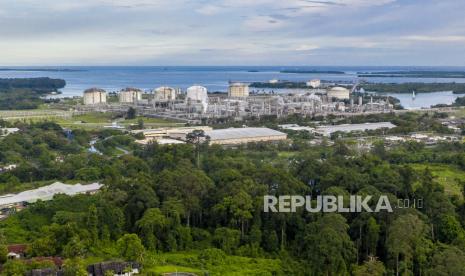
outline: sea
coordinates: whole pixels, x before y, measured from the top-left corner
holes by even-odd
[[[84,90],[91,87],[99,87],[111,92],[127,87],[136,87],[148,92],[159,86],[170,86],[184,90],[192,85],[203,85],[211,92],[226,92],[230,81],[255,82],[265,82],[273,79],[293,81],[307,81],[311,79],[318,79],[338,83],[355,83],[358,79],[357,72],[422,71],[465,71],[465,67],[434,67],[368,66],[353,66],[349,67],[343,66],[45,66],[35,67],[31,66],[13,67],[2,66],[0,70],[0,78],[16,78],[47,77],[64,79],[67,84],[61,91],[61,97],[68,97],[81,95]],[[448,92],[417,94],[413,100],[410,94],[386,94],[399,98],[405,108],[414,109],[428,107],[435,104],[451,104],[458,95]],[[421,82],[429,83],[440,82],[450,82],[465,83],[465,78],[421,78],[399,77],[372,77],[363,79],[371,82],[388,83]],[[296,71],[316,71],[320,73],[282,73],[289,70]],[[290,92],[287,90],[272,91],[267,90],[256,90],[257,93],[282,92]],[[334,74],[327,71],[340,71],[346,74]]]

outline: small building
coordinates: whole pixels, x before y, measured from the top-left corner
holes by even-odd
[[[245,83],[237,82],[233,82],[229,84],[228,97],[232,97],[234,98],[236,97],[241,98],[248,97],[249,95],[249,85]]]
[[[142,100],[142,90],[136,88],[132,88],[128,87],[129,88],[122,89],[118,95],[119,101],[121,103],[136,103]]]
[[[219,129],[207,131],[205,133],[210,139],[210,144],[232,145],[237,144],[243,144],[253,142],[273,142],[285,140],[287,139],[287,134],[282,132],[267,128],[253,128],[246,127],[242,128],[237,128]]]
[[[141,267],[139,263],[131,262],[121,262],[116,261],[112,262],[104,262],[90,265],[86,268],[89,276],[105,276],[105,273],[110,271],[114,273],[114,275],[122,275],[129,276],[139,274]]]
[[[7,258],[10,259],[18,259],[23,258],[26,252],[27,246],[28,245],[22,244],[15,244],[13,245],[8,245],[7,248],[8,253],[7,254]]]
[[[86,90],[85,90],[83,94],[83,99],[84,105],[90,105],[105,104],[107,99],[107,94],[105,90],[98,88],[91,88]]]
[[[383,129],[390,129],[396,127],[395,125],[389,122],[381,122],[377,123],[373,123],[355,124],[328,125],[324,126],[319,126],[315,129],[315,133],[319,134],[323,136],[331,136],[332,133],[339,132],[343,132],[348,133],[352,132],[372,130]]]
[[[311,80],[307,82],[306,83],[307,86],[310,87],[315,88],[313,89],[318,88],[319,88],[321,84],[321,81],[318,79],[314,79],[312,80]]]
[[[0,128],[0,136],[7,136],[7,135],[15,133],[19,131],[19,128]]]

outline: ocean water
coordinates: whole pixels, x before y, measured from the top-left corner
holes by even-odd
[[[92,87],[100,87],[110,92],[119,90],[126,87],[135,87],[148,91],[163,85],[184,89],[192,85],[201,85],[207,87],[210,92],[223,92],[227,91],[229,81],[242,81],[246,82],[267,81],[274,79],[294,81],[304,81],[316,78],[329,81],[340,82],[354,82],[358,79],[356,72],[365,72],[411,70],[431,70],[438,71],[442,70],[459,71],[465,71],[465,67],[461,68],[457,67],[365,67],[361,66],[355,67],[319,66],[145,66],[141,67],[111,66],[90,67],[86,66],[23,67],[4,67],[0,68],[11,68],[17,70],[7,71],[0,71],[0,78],[43,77],[60,78],[66,80],[67,84],[61,91],[63,96],[71,96],[82,95],[83,90]],[[426,107],[432,104],[449,103],[455,99],[456,95],[438,93],[418,94],[415,100],[418,104],[408,103],[408,95],[398,96],[404,106],[413,108]],[[456,82],[465,83],[465,78],[394,78],[366,78],[365,80],[372,82],[394,83],[409,82]],[[346,74],[339,74],[317,73],[309,74],[281,73],[282,70],[302,70],[333,71],[342,71]],[[61,71],[36,71],[23,69],[61,69]]]

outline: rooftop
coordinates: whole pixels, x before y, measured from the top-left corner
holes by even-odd
[[[23,202],[28,202],[32,203],[38,200],[48,200],[52,199],[54,195],[59,194],[75,195],[77,194],[95,191],[100,189],[103,185],[98,183],[94,183],[86,185],[78,184],[72,185],[64,184],[60,182],[56,182],[52,184],[35,189],[26,191],[16,194],[11,194],[5,195],[0,197],[0,206],[15,204]]]
[[[211,140],[238,139],[245,138],[249,138],[269,136],[282,136],[287,134],[272,129],[266,128],[251,128],[247,127],[245,128],[237,128],[219,129],[207,131],[204,133],[209,136]]]

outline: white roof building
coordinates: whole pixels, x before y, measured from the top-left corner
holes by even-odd
[[[15,194],[9,194],[0,196],[0,206],[15,205],[24,202],[32,203],[38,200],[42,200],[44,201],[52,199],[54,195],[59,194],[64,194],[72,196],[79,194],[96,192],[104,186],[98,183],[94,183],[86,185],[79,184],[71,185],[58,182],[53,183],[53,184],[35,189],[22,192]]]
[[[315,132],[324,136],[329,136],[333,133],[338,132],[346,132],[346,133],[355,131],[359,131],[374,130],[386,128],[389,129],[396,127],[395,125],[389,122],[379,122],[377,123],[352,124],[330,125],[322,126],[318,126],[315,131]]]
[[[207,131],[204,134],[210,137],[210,144],[240,144],[252,142],[278,141],[287,139],[287,134],[272,129],[266,128],[252,128],[247,127],[243,128],[237,128],[219,129]]]

